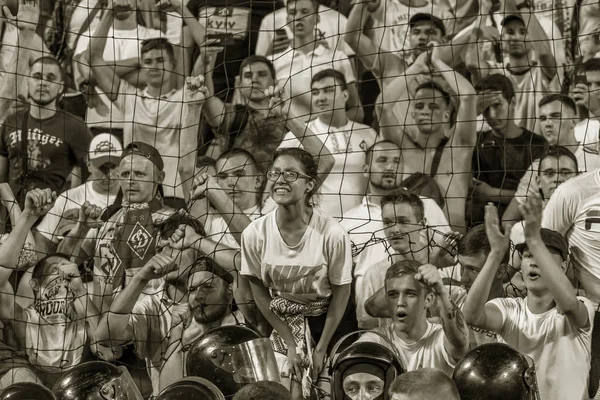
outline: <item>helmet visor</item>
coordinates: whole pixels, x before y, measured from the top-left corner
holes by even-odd
[[[123,366],[117,367],[123,372],[119,377],[105,383],[100,390],[100,394],[106,399],[125,400],[144,400],[127,369]]]
[[[529,368],[525,372],[523,377],[526,385],[529,389],[530,395],[529,400],[540,400],[540,396],[538,388],[536,373],[535,364],[533,359],[529,356],[523,355],[527,361]]]
[[[233,375],[236,382],[242,384],[246,384],[261,381],[269,381],[280,382],[280,374],[270,340],[266,338],[262,338],[245,342],[241,344],[233,346],[232,353],[232,359]]]

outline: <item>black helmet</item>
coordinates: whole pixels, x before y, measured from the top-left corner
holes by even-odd
[[[384,383],[384,390],[381,398],[385,400],[389,400],[389,387],[394,380],[400,375],[405,372],[395,354],[385,346],[372,342],[359,342],[349,346],[339,354],[332,367],[331,382],[332,400],[341,400],[345,399],[343,385],[343,381],[349,371],[360,365],[364,365],[381,373]]]
[[[22,382],[13,384],[5,388],[0,394],[0,400],[55,400],[53,393],[47,388],[41,384],[30,382]]]
[[[227,397],[232,397],[243,385],[235,379],[232,361],[233,346],[238,345],[261,338],[259,334],[248,328],[236,325],[224,326],[209,330],[190,346],[186,361],[186,376],[201,377],[215,384],[222,393]]]
[[[118,367],[110,363],[98,361],[91,361],[76,366],[63,374],[55,384],[52,390],[57,400],[81,400],[94,399],[127,400],[142,400],[143,398],[125,367]]]
[[[202,378],[194,377],[188,377],[179,380],[165,388],[156,398],[156,400],[226,400],[222,392],[212,383]]]
[[[469,352],[457,365],[453,373],[453,377],[462,400],[532,400],[539,399],[534,363],[532,359],[520,353],[508,345],[499,343],[491,343],[479,346]]]

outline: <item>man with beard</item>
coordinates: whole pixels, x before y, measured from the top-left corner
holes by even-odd
[[[356,298],[356,304],[362,304],[370,296],[365,294],[363,279],[369,268],[389,259],[389,245],[386,241],[382,219],[382,208],[380,204],[382,198],[400,188],[403,170],[402,155],[400,148],[393,142],[385,140],[376,143],[366,151],[366,162],[363,167],[363,174],[368,180],[368,191],[361,204],[345,213],[341,224],[349,233],[352,242],[354,269],[354,287]],[[427,227],[446,233],[450,231],[448,222],[442,210],[432,199],[421,197]],[[363,318],[370,319],[364,312],[364,307],[357,309],[359,326],[363,327]]]
[[[58,108],[57,103],[63,91],[64,78],[62,69],[56,60],[50,57],[43,57],[33,62],[28,79],[28,93],[30,104],[29,110],[19,111],[6,119],[0,128],[0,181],[9,183],[22,208],[26,192],[35,188],[48,188],[55,192],[59,193],[67,189],[67,178],[71,173],[71,188],[81,185],[81,166],[89,146],[92,136],[86,125],[81,119]]]
[[[1,298],[0,317],[15,335],[15,339],[25,351],[31,364],[44,384],[51,386],[62,373],[85,361],[88,340],[96,351],[93,333],[99,320],[99,311],[88,299],[87,289],[82,281],[77,265],[71,262],[68,255],[61,253],[50,254],[40,260],[33,269],[32,277],[29,283],[33,291],[34,297],[33,304],[25,308],[20,306],[18,296],[14,295],[8,280],[16,266],[19,253],[12,250],[22,247],[28,232],[37,219],[51,208],[57,195],[48,189],[35,189],[27,193],[25,200],[25,208],[21,217],[4,243],[0,262],[4,267],[0,276]],[[80,209],[79,222],[83,224],[99,215],[98,208],[87,205]]]
[[[184,376],[183,366],[185,362],[185,348],[209,329],[225,325],[233,325],[243,321],[241,313],[231,311],[233,293],[232,289],[233,277],[210,258],[203,257],[191,263],[187,262],[177,263],[174,258],[166,254],[157,254],[136,274],[128,286],[116,297],[109,310],[104,316],[98,326],[96,333],[99,343],[115,345],[133,341],[136,351],[145,357],[153,382],[154,394]],[[140,300],[138,298],[149,281],[163,278],[167,281],[163,292],[157,293]],[[193,251],[186,249],[183,253]]]
[[[441,46],[433,46],[430,51],[422,53],[406,72],[390,82],[386,88],[386,93],[394,93],[394,98],[386,99],[382,108],[381,131],[383,137],[394,142],[401,148],[406,172],[410,174],[418,173],[422,174],[422,181],[431,186],[436,185],[445,201],[446,214],[453,229],[463,231],[465,227],[465,202],[471,177],[471,166],[470,162],[477,138],[476,133],[475,90],[468,80],[448,66],[441,58]],[[409,90],[407,76],[431,72],[432,67],[442,78],[433,77],[427,81],[418,85],[414,92]],[[456,96],[460,96],[460,105],[456,104]]]

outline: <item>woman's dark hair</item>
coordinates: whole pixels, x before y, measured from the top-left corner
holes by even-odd
[[[273,164],[275,163],[276,159],[282,156],[289,156],[294,158],[302,164],[304,170],[303,172],[311,178],[315,183],[315,184],[312,190],[305,195],[305,204],[310,207],[314,206],[316,203],[316,197],[320,183],[318,175],[318,161],[306,150],[299,148],[284,148],[276,151],[273,157]]]

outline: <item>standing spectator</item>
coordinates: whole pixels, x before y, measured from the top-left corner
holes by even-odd
[[[269,56],[282,52],[289,46],[290,42],[293,38],[293,33],[288,25],[286,8],[281,8],[265,16],[261,22],[256,47],[256,55]],[[347,21],[346,17],[336,10],[319,3],[318,8],[318,12],[319,18],[315,27],[315,37],[317,41],[326,42],[329,49],[340,49],[349,55],[353,55],[352,51],[344,41],[343,36],[346,31],[346,25]],[[287,4],[287,0],[284,0],[284,4]]]
[[[481,52],[473,49],[467,58],[466,63],[476,85],[490,74],[502,74],[511,81],[515,92],[514,119],[515,124],[537,134],[541,133],[540,124],[536,124],[538,113],[538,104],[541,98],[547,94],[560,92],[559,78],[557,72],[557,65],[551,49],[550,42],[535,15],[522,8],[522,13],[510,11],[503,17],[501,38],[507,57],[508,62],[504,64],[489,60],[481,59]],[[476,41],[470,46],[477,47]]]
[[[214,82],[214,92],[222,101],[227,102],[232,100],[235,78],[239,71],[242,60],[254,54],[262,20],[266,15],[281,7],[280,3],[268,0],[190,0],[188,6],[202,27],[202,31],[207,40],[217,39],[224,50],[217,57],[215,61]]]
[[[565,273],[568,263],[567,242],[559,232],[540,228],[542,215],[542,204],[539,196],[530,196],[526,204],[520,207],[525,220],[525,244],[519,248],[523,255],[521,268],[527,291],[527,297],[514,299],[501,298],[487,302],[492,278],[496,274],[500,261],[486,263],[469,292],[463,309],[468,323],[497,333],[505,342],[524,354],[530,356],[535,363],[540,398],[551,400],[568,398],[587,399],[588,375],[590,368],[594,306],[587,298],[577,297]],[[486,219],[492,218],[497,235],[501,236],[497,211],[493,205],[486,205]]]
[[[116,197],[120,190],[117,167],[122,153],[123,147],[116,137],[109,134],[100,134],[92,139],[87,157],[87,167],[90,175],[85,183],[61,194],[56,200],[52,209],[47,213],[36,227],[36,243],[41,254],[54,253],[61,238],[69,232],[78,219],[79,210],[86,201],[104,210],[115,202]]]
[[[346,114],[346,106],[350,95],[345,77],[341,72],[331,69],[326,69],[317,73],[312,77],[311,84],[312,107],[317,117],[307,124],[307,129],[315,133],[324,146],[332,153],[335,159],[335,163],[331,173],[321,185],[322,198],[319,207],[323,213],[340,220],[344,213],[358,205],[365,194],[367,186],[367,180],[363,173],[363,168],[365,164],[366,152],[375,142],[377,134],[372,128],[349,119]],[[294,134],[290,132],[284,138],[280,147],[299,147],[301,143]]]
[[[269,96],[265,93],[268,88],[276,85],[275,71],[271,61],[261,56],[250,56],[242,61],[239,72],[242,104],[224,103],[218,96],[211,96],[207,98],[203,107],[203,113],[208,123],[216,132],[216,138],[212,140],[207,154],[215,158],[233,148],[245,149],[251,152],[256,160],[258,169],[265,174],[271,162],[273,152],[277,149],[285,133],[285,120],[269,112]]]
[[[476,106],[475,91],[469,81],[452,69],[440,59],[440,46],[435,46],[431,52],[423,52],[406,72],[406,76],[402,75],[390,82],[385,90],[393,94],[394,101],[384,102],[382,113],[381,132],[385,138],[392,141],[402,148],[405,172],[409,174],[420,173],[424,184],[435,187],[445,200],[445,210],[453,230],[463,231],[465,226],[465,200],[471,180],[471,166],[470,162],[477,139],[475,130]],[[429,80],[417,86],[414,95],[410,94],[406,77],[415,74],[431,72],[431,67],[438,71],[442,79]],[[459,95],[460,105],[455,101]],[[452,96],[446,86],[453,92]]]
[[[81,167],[92,137],[91,133],[82,120],[57,107],[57,103],[63,91],[64,77],[62,69],[56,60],[50,57],[41,57],[32,65],[28,81],[29,109],[8,116],[0,129],[1,138],[0,145],[0,181],[9,183],[20,205],[23,206],[26,192],[34,188],[48,188],[58,193],[67,189],[67,179],[71,173],[70,187],[79,186],[82,182],[82,174]]]
[[[293,38],[289,47],[280,53],[274,54],[272,58],[279,85],[284,87],[287,95],[292,101],[292,109],[297,117],[304,121],[309,121],[311,113],[311,89],[310,85],[312,77],[322,70],[332,68],[342,73],[348,86],[347,112],[348,118],[354,121],[361,121],[363,116],[359,100],[355,74],[354,69],[346,54],[338,48],[329,49],[315,38],[315,28],[318,18],[318,4],[316,0],[290,0],[287,4],[288,23],[292,26]]]
[[[483,221],[482,206],[490,201],[498,204],[499,212],[501,217],[515,194],[520,180],[534,160],[539,159],[547,148],[547,141],[542,137],[515,123],[515,116],[516,98],[512,83],[507,77],[498,74],[488,76],[481,81],[477,88],[480,95],[480,102],[478,106],[483,110],[483,114],[491,130],[482,133],[478,139],[477,150],[473,156],[473,198],[471,206],[471,220],[472,226]]]
[[[305,381],[303,377],[309,375],[314,383],[323,369],[325,357],[330,348],[341,336],[354,330],[353,311],[349,305],[352,278],[350,244],[347,234],[338,223],[312,206],[321,173],[316,162],[308,152],[300,149],[281,149],[275,153],[272,169],[267,173],[268,179],[274,183],[269,192],[279,206],[278,210],[252,222],[242,234],[242,260],[241,273],[249,279],[254,298],[260,311],[274,329],[271,339],[282,374],[288,375],[282,364],[286,360],[295,379],[291,384],[292,395],[297,397],[301,394],[298,382]],[[305,336],[305,323],[310,327],[310,338]],[[311,370],[305,371],[305,365],[313,365]]]
[[[585,134],[581,141],[576,135],[576,104],[571,98],[561,94],[553,94],[544,97],[540,102],[540,122],[543,135],[551,146],[559,146],[568,150],[576,158],[579,171],[584,173],[600,168],[600,155],[596,152],[589,152],[586,140],[597,140]],[[539,193],[540,189],[538,185],[539,178],[534,178],[538,175],[540,160],[536,159],[520,180],[514,197],[503,215],[502,219],[505,224],[513,223],[521,219],[518,209],[518,205],[524,203],[528,195]],[[544,195],[544,200],[549,200],[549,195]]]
[[[156,148],[165,159],[164,197],[166,202],[176,208],[185,206],[185,199],[189,199],[194,167],[196,162],[197,134],[201,108],[207,93],[203,77],[187,78],[185,87],[178,90],[174,87],[172,76],[175,66],[173,46],[165,39],[150,39],[143,42],[141,49],[141,58],[147,83],[145,90],[139,89],[124,80],[118,79],[112,66],[105,66],[101,49],[105,48],[106,38],[111,24],[113,13],[116,15],[121,11],[109,9],[105,14],[96,34],[90,42],[92,69],[99,87],[106,93],[125,117],[124,132],[124,142],[126,146],[133,142],[143,142]]]

